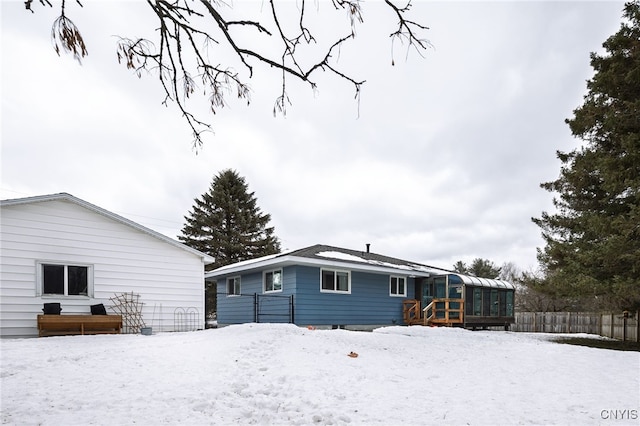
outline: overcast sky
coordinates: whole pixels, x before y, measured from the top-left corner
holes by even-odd
[[[536,248],[542,245],[539,230],[530,219],[552,208],[552,194],[540,189],[539,184],[557,178],[560,166],[554,152],[578,146],[564,121],[581,104],[591,72],[589,52],[601,51],[602,42],[619,29],[623,2],[443,2],[415,1],[411,18],[430,27],[426,35],[433,46],[424,57],[396,48],[393,67],[389,36],[396,22],[379,1],[364,2],[364,24],[359,28],[357,42],[341,50],[340,65],[358,79],[365,79],[360,105],[353,100],[353,88],[343,81],[320,78],[317,93],[300,84],[290,84],[291,106],[286,117],[273,117],[271,110],[279,88],[279,76],[259,68],[253,81],[252,105],[233,101],[216,115],[203,115],[216,129],[197,153],[192,148],[190,131],[174,106],[162,106],[163,94],[153,75],[139,79],[116,61],[114,35],[134,37],[151,33],[155,26],[142,2],[86,1],[83,8],[68,0],[67,14],[77,24],[88,45],[89,55],[80,66],[70,55],[56,56],[50,41],[50,28],[57,11],[34,4],[35,15],[24,10],[24,2],[2,0],[2,162],[0,199],[66,192],[175,238],[179,234],[194,200],[208,190],[214,175],[229,167],[245,177],[262,210],[270,215],[283,249],[296,249],[319,243],[363,250],[368,242],[373,252],[450,269],[456,260],[490,259],[499,265],[510,261],[526,271],[536,267]]]

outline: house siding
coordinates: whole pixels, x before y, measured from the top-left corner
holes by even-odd
[[[238,324],[242,323],[255,322],[254,294],[262,292],[261,274],[256,273],[242,275],[236,274],[223,277],[217,281],[217,319],[219,324]],[[227,295],[227,278],[240,277],[241,295]]]
[[[140,295],[140,301],[144,303],[142,313],[146,325],[154,327],[154,331],[173,331],[176,325],[174,313],[180,309],[194,308],[198,311],[197,328],[204,328],[204,269],[201,257],[134,228],[69,201],[54,200],[48,201],[2,206],[0,229],[0,332],[3,337],[37,335],[36,315],[41,311],[44,302],[61,302],[63,314],[85,314],[90,312],[89,305],[104,302],[108,313],[112,313],[110,297],[129,291]],[[73,296],[38,296],[37,262],[54,262],[91,265],[93,269],[93,297]]]
[[[338,325],[383,325],[402,324],[402,301],[406,298],[414,298],[414,279],[406,277],[407,297],[389,296],[389,275],[357,271],[351,271],[351,294],[327,293],[320,291],[320,267],[295,265],[283,267],[283,292],[263,294],[263,271],[218,277],[218,321],[220,325],[243,323],[256,321],[255,300],[254,294],[264,295],[259,298],[260,310],[263,314],[257,319],[261,322],[288,322],[281,314],[287,301],[285,297],[294,295],[294,322],[299,325],[329,326]],[[235,276],[241,276],[241,296],[226,296],[226,279]],[[279,300],[269,300],[270,295],[283,297]]]
[[[296,323],[304,325],[383,325],[402,324],[402,300],[413,297],[413,278],[407,278],[407,297],[389,296],[389,275],[357,271],[351,271],[351,294],[325,293],[320,291],[320,267],[296,266],[298,288],[296,293],[295,308]]]
[[[270,271],[281,268],[283,272],[283,288],[281,292],[275,292],[265,293],[263,286],[263,271],[244,274],[240,275],[234,274],[218,278],[217,284],[217,318],[220,325],[236,324],[259,321],[266,322],[288,323],[290,319],[289,306],[291,296],[295,294],[296,271],[294,267],[266,269]],[[227,278],[241,276],[241,295],[227,295]],[[258,309],[256,312],[256,303],[258,303]],[[260,295],[257,300],[255,294]]]

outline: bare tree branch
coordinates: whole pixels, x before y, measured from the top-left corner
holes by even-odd
[[[423,52],[433,45],[426,39],[422,39],[417,36],[416,32],[428,30],[429,28],[410,20],[407,20],[404,16],[404,14],[409,12],[411,7],[411,1],[409,0],[404,7],[398,7],[390,0],[385,0],[385,2],[395,13],[398,19],[398,27],[396,31],[390,34],[393,47],[393,41],[397,39],[408,44],[407,55],[410,48],[412,47],[423,57]],[[394,61],[392,57],[392,65]]]
[[[286,90],[290,79],[306,82],[313,91],[318,87],[313,79],[318,71],[329,71],[332,75],[353,85],[356,99],[359,103],[361,90],[365,81],[354,78],[337,63],[341,47],[355,38],[357,25],[364,23],[362,0],[333,0],[329,3],[322,3],[337,11],[346,11],[349,25],[347,33],[330,40],[321,40],[326,47],[322,48],[308,21],[308,5],[306,0],[299,0],[294,21],[281,10],[287,4],[272,0],[266,0],[269,13],[258,20],[230,18],[232,7],[221,0],[147,0],[147,4],[153,12],[158,24],[155,42],[142,38],[119,38],[116,49],[117,59],[140,78],[145,72],[156,75],[164,92],[163,104],[174,103],[192,130],[194,148],[201,148],[203,134],[212,130],[211,124],[200,119],[190,112],[188,101],[199,89],[208,99],[209,107],[213,114],[227,105],[228,95],[251,103],[251,92],[242,75],[253,78],[255,66],[261,65],[280,71],[279,93],[274,104],[273,113],[286,115],[287,106],[293,105]],[[397,29],[390,34],[393,44],[396,39],[421,54],[432,45],[419,35],[429,28],[406,18],[412,5],[410,1],[403,6],[396,5],[396,0],[384,0],[397,20]],[[88,53],[79,30],[65,15],[65,0],[61,0],[61,15],[54,23],[52,30],[53,47],[59,55],[61,49],[71,53],[78,61]],[[234,69],[230,62],[225,65],[211,59],[225,56],[225,52],[232,52],[243,75]],[[285,30],[285,15],[288,22],[297,24],[291,30]],[[32,11],[33,0],[25,0],[25,8]],[[52,6],[51,0],[38,0],[42,6]],[[273,51],[273,42],[279,47]],[[272,43],[262,43],[265,39]]]
[[[55,52],[60,56],[60,50],[61,48],[68,53],[72,53],[75,59],[81,63],[81,59],[88,54],[83,38],[79,30],[71,20],[65,16],[65,0],[62,0],[61,5],[61,14],[54,22],[52,26],[51,37]],[[26,5],[27,9],[30,9],[30,3]],[[81,7],[82,5],[78,0],[77,2]],[[44,0],[49,4],[48,0]]]

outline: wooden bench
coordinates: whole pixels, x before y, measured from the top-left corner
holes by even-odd
[[[55,315],[39,314],[37,317],[39,336],[69,335],[102,334],[117,334],[121,333],[122,325],[122,315]]]

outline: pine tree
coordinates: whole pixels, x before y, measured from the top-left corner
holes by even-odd
[[[214,177],[209,191],[196,200],[192,209],[185,218],[186,222],[182,230],[182,235],[177,237],[184,243],[215,258],[215,262],[207,267],[208,270],[240,261],[280,252],[280,242],[274,235],[274,227],[268,227],[271,218],[269,214],[263,214],[257,206],[257,201],[253,192],[249,192],[245,179],[232,170],[224,170]],[[217,311],[217,290],[215,284],[207,283],[205,289],[205,308],[208,318]]]
[[[215,258],[215,264],[209,265],[210,269],[253,258],[280,252],[280,242],[274,234],[274,228],[268,226],[271,219],[270,215],[262,213],[253,192],[249,192],[246,180],[233,170],[224,170],[214,177],[209,191],[196,200],[192,209],[185,218],[186,222],[182,230],[182,235],[178,237],[184,243]]]
[[[500,274],[501,268],[495,265],[492,261],[485,259],[479,258],[475,258],[472,262],[468,269],[468,274],[478,277],[496,279]]]
[[[574,118],[566,120],[574,136],[585,141],[582,146],[568,153],[556,153],[562,164],[559,179],[541,185],[543,189],[560,194],[554,201],[556,213],[543,212],[541,218],[532,219],[541,229],[546,246],[537,252],[539,260],[548,272],[556,294],[568,296],[583,295],[598,298],[602,307],[634,309],[640,307],[640,2],[636,0],[625,4],[621,29],[604,42],[605,55],[591,54],[591,65],[594,69],[594,76],[587,84],[588,91],[583,104],[574,111]]]
[[[457,261],[454,265],[454,271],[458,273],[484,278],[489,278],[493,279],[498,278],[501,272],[501,268],[496,266],[492,261],[480,258],[475,258],[469,266],[462,261]]]
[[[466,264],[463,261],[459,260],[453,266],[453,271],[462,274],[467,274],[468,272],[468,268]]]

